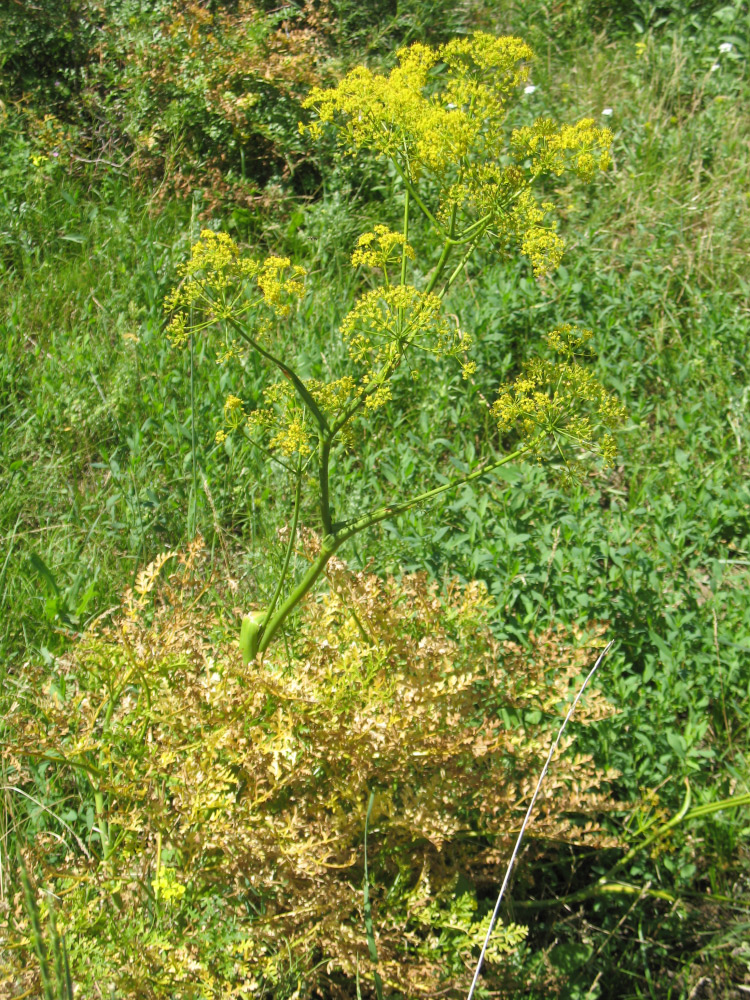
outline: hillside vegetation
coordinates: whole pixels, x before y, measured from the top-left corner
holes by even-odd
[[[466,997],[504,872],[541,768],[571,700],[605,644],[613,642],[552,763],[493,934],[476,995],[511,999],[740,998],[750,992],[750,506],[747,343],[750,330],[750,12],[742,0],[627,0],[248,3],[244,0],[39,0],[0,12],[0,650],[3,813],[0,843],[0,995],[12,998],[427,997]],[[417,77],[397,76],[412,57],[424,94],[469,94],[446,107],[462,112],[483,100],[476,52],[509,35],[514,39],[507,87],[467,139],[443,108],[434,125],[417,115],[392,148],[376,128],[382,96],[407,120]],[[318,405],[327,427],[354,406],[340,443],[324,455],[308,416]],[[349,105],[342,89],[362,65],[371,73]],[[550,120],[572,126],[553,164]],[[404,329],[432,338],[417,363]],[[294,400],[294,372],[311,391],[312,410]],[[415,135],[444,137],[443,151],[409,145]],[[533,184],[545,213],[517,193]],[[481,80],[499,94],[497,64]],[[270,354],[291,367],[273,377]]]

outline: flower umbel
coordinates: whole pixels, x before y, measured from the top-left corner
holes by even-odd
[[[173,315],[166,331],[175,347],[183,346],[191,335],[230,318],[237,319],[263,306],[279,319],[290,315],[293,302],[303,296],[305,269],[282,257],[270,256],[262,262],[243,255],[234,240],[225,233],[204,230],[192,248],[191,257],[181,268],[182,282],[165,297],[165,309]],[[228,353],[219,357],[231,356],[233,351],[230,343]]]
[[[547,338],[549,345],[565,357],[561,362],[536,358],[524,364],[522,372],[514,382],[501,387],[491,410],[502,433],[514,428],[539,454],[550,439],[565,458],[563,445],[570,442],[589,452],[599,454],[606,464],[612,464],[616,453],[616,445],[611,432],[622,423],[626,415],[625,408],[615,396],[605,388],[592,371],[573,360],[592,333],[566,325],[551,332]]]

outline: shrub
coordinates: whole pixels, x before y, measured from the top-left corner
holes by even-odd
[[[40,670],[10,714],[19,736],[10,765],[18,787],[44,761],[82,846],[63,848],[51,821],[37,837],[32,856],[61,901],[58,922],[69,943],[77,996],[93,996],[92,979],[133,996],[216,996],[282,982],[291,955],[301,983],[350,994],[355,977],[372,972],[363,925],[363,849],[368,793],[376,793],[367,848],[380,971],[386,984],[409,995],[433,989],[464,989],[470,960],[488,925],[486,891],[493,889],[549,744],[544,719],[555,720],[589,654],[582,637],[551,631],[534,639],[530,652],[494,640],[486,625],[487,597],[481,586],[449,584],[443,595],[421,575],[385,581],[329,561],[329,593],[306,606],[303,627],[293,648],[246,666],[219,639],[223,628],[214,606],[193,597],[203,575],[203,554],[196,545],[160,589],[155,580],[169,553],[143,572],[115,623],[89,632],[52,681]],[[589,757],[568,755],[556,763],[531,831],[541,851],[554,851],[556,843],[609,844],[595,818],[616,805],[606,797],[610,775],[598,772]],[[526,928],[511,923],[499,928],[490,955],[490,982],[510,985],[512,965],[504,959],[519,950]],[[590,722],[609,714],[609,704],[595,694],[578,718]],[[318,541],[308,535],[311,558]]]
[[[293,159],[300,160],[301,146],[296,127],[302,94],[320,79],[319,65],[324,49],[311,9],[306,20],[287,7],[267,14],[247,0],[213,11],[195,0],[175,0],[161,5],[122,34],[117,17],[113,17],[103,40],[101,65],[91,65],[89,76],[95,116],[104,114],[111,126],[125,136],[141,169],[151,174],[168,164],[174,189],[199,187],[242,200],[244,179],[255,184],[244,188],[245,197],[273,174],[294,168]]]
[[[68,97],[80,82],[80,71],[87,62],[101,26],[101,11],[95,0],[44,0],[44,3],[4,3],[3,15],[0,21],[0,64],[3,74],[2,88],[6,95],[18,98],[24,91],[41,90],[43,95],[60,101]]]

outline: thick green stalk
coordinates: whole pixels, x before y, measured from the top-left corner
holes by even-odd
[[[263,654],[268,647],[281,626],[288,616],[304,598],[322,575],[328,562],[344,539],[337,540],[335,536],[329,535],[324,538],[321,550],[297,585],[286,598],[270,620],[266,624],[256,652]]]
[[[272,617],[266,623],[256,652],[263,654],[286,619],[323,575],[327,563],[343,543],[357,534],[382,521],[405,512],[415,506],[433,499],[444,493],[488,474],[528,453],[534,447],[532,443],[493,463],[401,502],[382,506],[356,519],[334,526],[336,530],[324,538],[320,552],[297,585],[286,598]]]
[[[362,531],[382,521],[405,512],[418,504],[427,502],[452,489],[468,483],[488,474],[526,454],[533,448],[533,444],[529,444],[496,462],[478,469],[473,472],[401,502],[382,506],[371,512],[340,526],[336,536],[340,543],[352,537]]]

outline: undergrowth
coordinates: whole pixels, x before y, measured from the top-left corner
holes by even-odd
[[[584,637],[551,629],[533,638],[529,649],[495,640],[486,625],[488,598],[483,586],[448,584],[442,596],[423,574],[385,580],[329,562],[329,593],[309,604],[290,650],[249,666],[228,651],[226,613],[219,613],[203,547],[197,542],[185,557],[166,552],[142,572],[119,615],[94,629],[50,674],[43,665],[26,673],[4,718],[16,737],[4,771],[10,791],[45,797],[50,815],[36,820],[25,858],[57,900],[57,923],[67,940],[79,997],[97,996],[101,988],[143,997],[241,994],[279,985],[291,950],[306,996],[316,986],[327,995],[352,995],[357,974],[369,981],[372,974],[363,927],[362,865],[367,794],[375,793],[367,845],[380,974],[388,989],[414,996],[440,989],[459,996],[488,920],[486,892],[511,843],[547,748],[547,732],[592,652]],[[618,843],[601,827],[601,814],[621,807],[606,793],[614,776],[600,770],[589,756],[576,753],[557,759],[533,824],[537,856],[554,856],[565,843],[600,848]],[[506,963],[526,937],[527,927],[509,922],[497,929],[489,954],[489,985],[511,987],[522,962]],[[18,986],[30,987],[34,973],[23,974],[25,950],[19,897],[10,900]],[[579,713],[579,724],[606,719],[613,708],[594,694]],[[308,535],[308,558],[320,545]],[[62,837],[52,834],[63,819]]]

